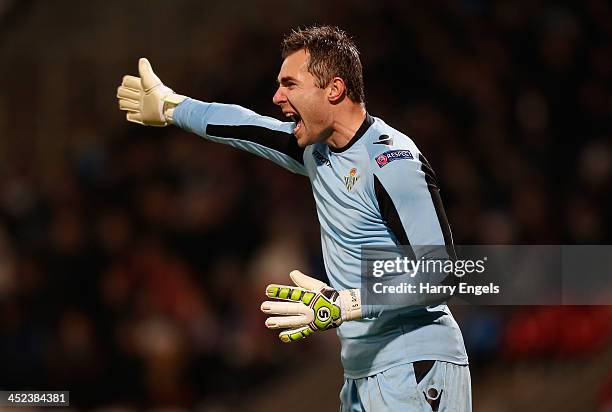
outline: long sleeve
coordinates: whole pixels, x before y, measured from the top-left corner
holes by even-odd
[[[284,122],[258,114],[241,106],[215,103],[207,103],[192,99],[187,99],[179,104],[174,111],[173,120],[175,125],[185,130],[196,134],[214,142],[226,144],[254,154],[267,159],[292,172],[303,175],[307,175],[303,158],[304,149],[299,147],[292,131],[294,124],[289,122]]]
[[[425,157],[412,148],[413,150],[395,151],[403,160],[386,163],[382,166],[376,163],[373,164],[374,176],[374,191],[382,218],[395,238],[395,244],[408,246],[409,258],[416,260],[444,260],[455,259],[455,255],[451,231],[441,199],[435,175]],[[432,304],[436,305],[447,299],[449,295],[429,295],[417,294],[405,299],[398,305],[366,305],[363,317],[374,318],[380,316],[385,310],[396,309],[400,306],[424,306]],[[392,283],[417,284],[421,282],[436,284],[449,284],[457,279],[454,276],[422,270],[416,275],[402,274],[392,277]]]

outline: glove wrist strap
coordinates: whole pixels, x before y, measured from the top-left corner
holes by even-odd
[[[360,289],[348,289],[339,291],[339,299],[342,313],[342,317],[343,321],[348,321],[360,319],[362,318],[361,300],[360,293]]]
[[[163,114],[166,120],[169,124],[173,124],[173,116],[174,110],[178,104],[179,104],[183,101],[189,97],[178,94],[171,93],[163,98]]]

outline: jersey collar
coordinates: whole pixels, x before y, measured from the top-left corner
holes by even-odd
[[[365,118],[363,122],[355,134],[348,143],[348,144],[341,148],[334,148],[330,146],[329,149],[332,152],[337,153],[341,153],[347,150],[357,142],[365,133],[374,122],[373,118],[366,112]]]

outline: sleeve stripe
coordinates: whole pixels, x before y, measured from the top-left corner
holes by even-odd
[[[425,157],[421,154],[419,154],[419,160],[421,163],[421,170],[425,175],[427,185],[436,213],[440,227],[441,228],[447,250],[452,258],[456,256],[453,243],[451,228],[445,212],[439,191],[435,174]]]
[[[378,202],[381,215],[383,219],[391,231],[395,236],[399,242],[399,245],[411,246],[407,235],[395,206],[390,196],[376,175],[374,175],[374,182],[375,194]],[[416,260],[416,256],[412,250],[412,248],[407,248],[411,253],[410,259]]]
[[[252,142],[284,154],[304,165],[304,161],[303,157],[304,149],[299,147],[293,134],[267,128],[262,126],[246,125],[224,125],[208,124],[206,128],[206,135]]]

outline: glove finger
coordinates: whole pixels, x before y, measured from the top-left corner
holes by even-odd
[[[279,338],[285,343],[288,343],[298,341],[304,339],[308,337],[314,333],[312,329],[308,326],[306,326],[301,328],[285,330],[279,334]]]
[[[286,328],[290,328],[303,327],[309,323],[307,316],[303,315],[296,316],[279,316],[267,318],[265,323],[266,327],[271,329]]]
[[[142,78],[129,75],[124,75],[122,81],[122,86],[132,89],[137,90],[142,90],[141,79]]]
[[[126,115],[126,117],[128,121],[140,124],[144,124],[142,118],[141,113],[139,112],[128,112]]]
[[[317,279],[311,277],[304,274],[298,270],[293,270],[289,275],[293,282],[298,286],[305,289],[317,291],[323,287],[328,287],[325,283]]]
[[[266,296],[275,299],[288,301],[301,302],[308,305],[316,294],[314,292],[303,288],[286,286],[286,285],[271,284],[266,287]]]
[[[139,73],[142,80],[142,87],[146,92],[153,88],[162,83],[158,76],[154,73],[151,66],[149,62],[146,58],[139,58]]]
[[[295,302],[286,302],[264,301],[261,306],[261,311],[267,314],[282,315],[311,315],[310,317],[314,318],[313,314],[312,309],[305,305],[301,303]]]
[[[132,100],[137,101],[140,99],[140,93],[132,89],[121,86],[117,89],[117,97],[119,98],[123,98]]]
[[[140,111],[140,104],[137,102],[130,100],[124,99],[120,99],[119,102],[119,106],[120,110],[136,111]]]

